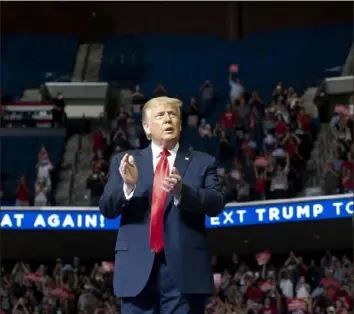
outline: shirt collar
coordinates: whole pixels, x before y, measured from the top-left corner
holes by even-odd
[[[153,142],[151,142],[151,146],[153,159],[160,157],[160,153],[162,152],[162,148]],[[176,155],[179,148],[179,143],[177,143],[175,147],[171,150],[168,150],[172,157]]]

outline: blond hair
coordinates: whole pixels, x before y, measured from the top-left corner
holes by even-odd
[[[177,109],[178,114],[180,119],[181,112],[180,112],[182,104],[182,103],[179,99],[175,98],[165,97],[167,96],[161,96],[163,97],[158,97],[150,99],[149,101],[145,103],[142,109],[142,121],[143,125],[147,123],[148,117],[151,110],[159,105],[169,105]],[[149,134],[145,132],[148,139],[151,140],[151,134]]]

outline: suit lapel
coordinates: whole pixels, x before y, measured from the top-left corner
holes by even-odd
[[[180,148],[177,153],[176,158],[174,163],[174,167],[178,170],[183,180],[183,178],[185,173],[192,159],[192,156],[189,151],[186,151]],[[173,199],[172,195],[168,195],[167,198],[165,206],[165,216],[171,207],[170,205]]]

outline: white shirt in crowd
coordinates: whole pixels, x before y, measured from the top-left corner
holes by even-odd
[[[289,279],[281,279],[280,282],[280,287],[282,291],[282,292],[286,298],[292,299],[293,297],[293,284],[291,280]]]
[[[264,139],[264,143],[268,145],[271,145],[275,143],[276,141],[275,137],[271,134],[267,134],[267,135]]]
[[[302,283],[298,285],[296,292],[296,298],[308,298],[310,294],[309,293],[310,289],[308,284],[304,283]]]
[[[236,180],[240,180],[241,176],[241,172],[240,174],[239,170],[235,169],[234,168],[231,172],[231,177]]]
[[[286,157],[286,153],[284,149],[278,147],[278,148],[275,149],[272,154],[273,157]]]
[[[271,184],[270,191],[281,190],[287,190],[288,188],[288,180],[287,176],[288,174],[288,170],[287,168],[283,168],[285,169],[279,171],[275,170],[275,174],[271,181]]]
[[[243,86],[231,80],[229,81],[230,89],[230,98],[238,99],[243,95],[244,91],[244,90]]]
[[[46,183],[50,185],[51,182],[50,177],[50,172],[52,169],[53,168],[51,164],[47,163],[49,164],[42,164],[38,166],[37,179],[43,179]]]
[[[47,188],[43,188],[41,191],[38,185],[36,185],[36,190],[35,188],[36,195],[34,201],[34,205],[37,206],[46,206],[47,204]]]

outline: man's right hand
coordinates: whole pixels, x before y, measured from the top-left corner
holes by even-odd
[[[135,188],[137,183],[138,177],[138,170],[135,164],[133,156],[128,154],[125,154],[120,163],[120,169],[119,167],[120,174],[125,184],[129,190],[129,191],[133,191]]]

